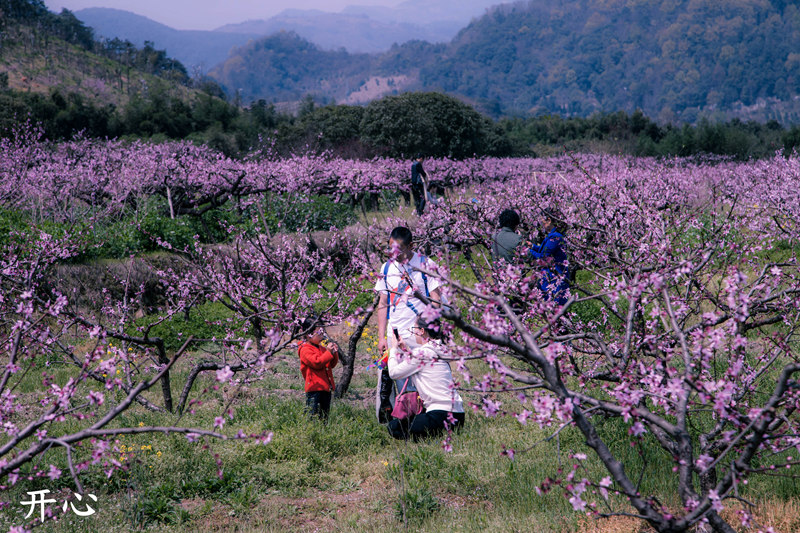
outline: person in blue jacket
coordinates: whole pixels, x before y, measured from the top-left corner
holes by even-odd
[[[562,232],[557,229],[557,223],[561,218],[553,209],[545,209],[540,220],[542,228],[546,235],[541,243],[533,245],[529,251],[529,255],[532,259],[543,260],[548,260],[542,269],[543,275],[539,287],[547,300],[553,299],[560,305],[564,305],[567,301],[567,291],[569,287],[568,276],[568,259],[564,249],[565,245],[565,238]]]

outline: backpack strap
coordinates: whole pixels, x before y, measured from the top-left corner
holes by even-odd
[[[423,272],[421,272],[424,284],[425,292],[426,297],[430,298],[430,294],[428,288],[428,282],[426,274]],[[427,261],[427,257],[423,255],[420,255],[421,261],[421,266],[424,266]]]
[[[384,280],[386,288],[387,300],[386,317],[388,322],[390,316],[391,302],[391,296],[388,285],[388,271],[391,262],[387,261],[384,266],[383,273]]]
[[[397,397],[398,397],[404,393],[405,392],[410,379],[410,375],[409,377],[407,377],[405,381],[401,391],[398,393],[396,390],[397,389],[396,385],[396,381],[393,380],[395,387],[396,398]]]
[[[388,273],[390,262],[387,261],[384,266],[383,273],[384,280],[387,291],[387,307],[386,316],[388,321],[390,316],[391,302],[391,295],[388,286]],[[428,286],[428,280],[426,274],[420,271],[423,279],[426,298],[430,297]],[[416,314],[418,315],[421,313],[411,304],[407,302],[407,306]],[[427,261],[427,257],[423,255],[420,255],[422,266]]]

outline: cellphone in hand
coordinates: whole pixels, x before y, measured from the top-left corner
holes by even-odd
[[[393,328],[393,333],[396,339],[396,340],[400,341],[400,336],[397,328]]]

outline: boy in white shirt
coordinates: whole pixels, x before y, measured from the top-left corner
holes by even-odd
[[[393,258],[382,265],[374,290],[381,294],[376,311],[378,324],[378,351],[382,354],[390,347],[396,346],[397,342],[394,332],[411,350],[418,345],[411,331],[419,314],[424,310],[425,304],[413,294],[417,290],[429,297],[433,305],[439,305],[441,299],[438,279],[423,272],[435,269],[436,265],[433,261],[413,251],[413,235],[407,227],[395,227],[390,235],[389,245]],[[392,383],[384,369],[379,376],[376,403],[376,411],[380,422],[389,422],[394,392]]]

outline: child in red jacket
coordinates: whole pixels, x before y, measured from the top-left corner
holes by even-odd
[[[302,324],[303,331],[306,331],[306,340],[299,347],[299,355],[301,363],[301,372],[305,380],[306,402],[306,408],[312,416],[318,416],[323,420],[327,420],[330,409],[331,395],[334,388],[334,382],[332,370],[338,363],[339,348],[335,343],[330,343],[326,348],[321,345],[325,334],[323,328],[317,325],[318,319],[309,317]]]

